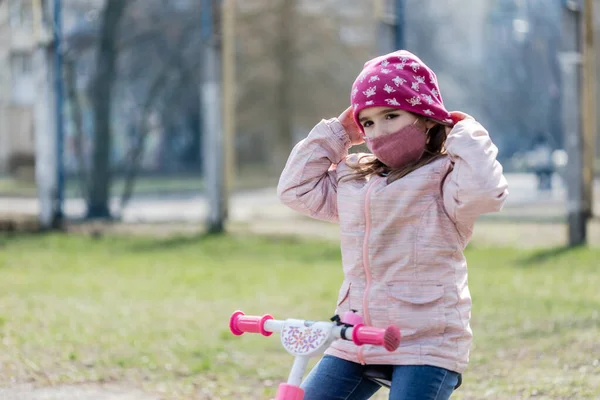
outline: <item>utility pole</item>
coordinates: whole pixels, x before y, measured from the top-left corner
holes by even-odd
[[[405,47],[405,0],[395,0],[395,14],[396,18],[395,29],[395,39],[396,49],[404,49]]]
[[[294,122],[294,111],[293,90],[295,77],[294,62],[296,55],[294,48],[295,40],[296,12],[298,0],[278,0],[274,9],[277,16],[277,38],[273,46],[273,57],[279,73],[274,92],[274,115],[276,131],[270,146],[270,168],[269,175],[273,173],[279,174],[285,165],[290,151],[293,146]]]
[[[406,44],[405,37],[405,29],[404,25],[405,19],[405,0],[375,0],[375,14],[377,22],[377,50],[380,55],[402,49],[405,49]]]
[[[595,64],[596,56],[594,38],[594,13],[593,0],[584,0],[583,21],[584,32],[583,37],[583,102],[582,106],[583,116],[584,180],[585,212],[587,219],[593,217],[594,213],[593,207],[594,203],[595,144],[596,130],[596,96],[597,90]]]
[[[35,167],[36,183],[39,206],[39,221],[41,229],[48,230],[56,226],[59,205],[57,193],[57,173],[59,166],[59,158],[57,154],[57,142],[58,138],[56,116],[57,107],[56,102],[57,98],[53,83],[56,77],[54,72],[55,48],[54,36],[55,32],[54,26],[45,26],[43,14],[52,15],[52,9],[49,3],[44,4],[39,0],[33,2],[34,31],[37,47],[34,57],[35,82],[37,91],[34,108],[35,148]]]
[[[235,46],[236,0],[222,0],[222,15],[223,61],[222,65],[223,79],[223,129],[224,151],[225,160],[224,189],[226,199],[228,199],[233,187],[236,161],[235,152],[236,108],[236,57]],[[228,218],[227,211],[227,206],[225,218]]]
[[[568,229],[569,247],[587,244],[587,219],[585,209],[585,200],[584,167],[583,156],[584,152],[582,130],[582,54],[581,50],[582,17],[581,0],[563,0],[562,25],[562,41],[561,51],[559,56],[561,69],[562,87],[562,115],[564,140],[568,158],[567,170],[566,174],[568,194],[567,208],[568,216]]]
[[[207,232],[212,233],[220,233],[224,232],[224,226],[227,213],[227,200],[225,196],[225,189],[224,178],[225,174],[224,151],[222,120],[221,71],[222,73],[221,58],[220,17],[220,0],[202,0],[202,14],[203,60],[203,77],[201,85],[201,114],[203,118],[203,152],[205,188],[209,207],[207,222]]]
[[[62,49],[62,0],[54,0],[53,24],[54,40],[54,72],[55,102],[55,111],[56,115],[55,119],[56,127],[56,173],[57,177],[55,206],[52,226],[57,229],[62,226],[63,221],[64,185],[64,167],[63,163],[64,141],[64,117],[63,108],[64,104],[63,87],[63,79],[62,68],[63,64]]]

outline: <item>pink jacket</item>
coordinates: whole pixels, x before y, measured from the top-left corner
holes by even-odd
[[[279,181],[278,194],[282,202],[297,211],[320,220],[339,222],[344,278],[337,301],[337,313],[355,310],[363,317],[365,324],[381,328],[396,323],[402,334],[402,342],[397,351],[391,353],[380,347],[368,346],[357,347],[352,342],[338,340],[327,350],[327,354],[363,364],[432,365],[463,373],[468,363],[472,334],[470,327],[471,299],[467,283],[467,265],[463,251],[470,239],[476,218],[483,213],[500,211],[508,194],[507,185],[501,166],[496,159],[497,149],[482,126],[474,120],[464,120],[455,125],[448,137],[446,147],[449,156],[435,161],[388,185],[384,177],[338,182],[338,178],[353,171],[345,164],[349,160],[356,160],[360,155],[347,153],[351,142],[339,121],[335,118],[318,123],[306,138],[294,147]]]

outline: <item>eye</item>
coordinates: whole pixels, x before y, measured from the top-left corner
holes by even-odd
[[[399,116],[399,115],[395,113],[385,114],[385,119],[390,120],[395,118]]]
[[[363,127],[365,128],[369,127],[373,125],[373,122],[369,120],[368,120],[364,122],[363,123]]]

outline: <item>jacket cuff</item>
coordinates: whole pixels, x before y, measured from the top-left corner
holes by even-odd
[[[324,121],[327,125],[339,142],[344,149],[347,150],[351,147],[351,142],[350,138],[340,121],[336,118],[332,118]]]

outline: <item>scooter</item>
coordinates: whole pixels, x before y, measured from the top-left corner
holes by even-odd
[[[328,321],[316,321],[294,319],[276,320],[269,314],[261,316],[247,316],[241,311],[235,311],[230,318],[229,326],[232,333],[239,336],[245,333],[259,333],[267,337],[276,332],[281,333],[281,344],[288,353],[295,357],[287,382],[279,385],[275,400],[304,400],[304,391],[300,386],[310,358],[324,353],[334,340],[350,340],[359,346],[366,344],[380,346],[391,352],[396,350],[400,346],[401,336],[400,331],[395,325],[390,325],[386,329],[364,326],[361,316],[351,311],[344,314],[341,319],[337,314]],[[384,378],[384,376],[372,376],[371,379]],[[385,385],[381,380],[380,384]]]

